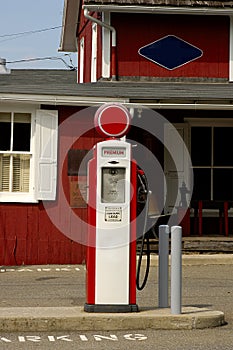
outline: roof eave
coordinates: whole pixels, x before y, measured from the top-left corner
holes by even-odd
[[[58,106],[58,105],[65,106],[94,106],[101,105],[105,103],[114,102],[122,103],[128,107],[133,107],[142,105],[144,107],[158,109],[174,109],[197,110],[229,110],[233,111],[233,104],[228,102],[224,102],[220,103],[215,101],[210,102],[198,101],[194,102],[196,103],[185,101],[181,102],[174,100],[174,102],[159,101],[149,102],[145,101],[134,103],[130,98],[90,96],[80,96],[76,95],[72,96],[56,95],[25,94],[14,94],[0,93],[0,103],[24,103],[35,105],[40,105],[42,104]]]
[[[72,52],[76,52],[77,50],[76,32],[78,16],[79,16],[80,2],[79,0],[64,0],[63,14],[62,27],[60,42],[60,45],[58,51]]]
[[[72,95],[68,96],[64,95],[42,94],[13,93],[0,93],[0,103],[25,103],[29,104],[38,105],[42,104],[58,106],[58,105],[65,106],[89,106],[103,104],[109,102],[128,103],[129,100],[126,98],[114,97],[86,96]]]
[[[210,7],[196,7],[166,6],[146,5],[148,6],[142,5],[128,5],[106,4],[88,4],[86,3],[83,7],[88,9],[90,11],[96,11],[103,12],[101,11],[120,12],[129,12],[142,13],[175,14],[182,14],[205,15],[226,15],[233,16],[233,8],[226,7],[222,8]]]

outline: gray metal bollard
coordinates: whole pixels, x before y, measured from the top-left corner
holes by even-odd
[[[179,226],[172,226],[171,229],[171,313],[174,314],[181,314],[182,304],[182,228]]]
[[[164,308],[168,307],[168,291],[169,269],[169,226],[167,225],[160,225],[159,228],[159,263],[158,284],[158,304],[159,308]]]

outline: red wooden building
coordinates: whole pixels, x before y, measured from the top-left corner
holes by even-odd
[[[177,223],[181,212],[188,211],[182,222],[184,235],[232,235],[233,171],[232,145],[233,129],[233,45],[233,2],[225,1],[163,0],[128,1],[86,0],[82,3],[77,0],[65,0],[60,50],[78,53],[78,71],[25,71],[17,70],[0,74],[0,264],[7,265],[61,263],[80,263],[85,260],[86,218],[85,188],[86,184],[86,169],[82,165],[82,159],[86,162],[91,148],[100,139],[93,128],[93,117],[96,107],[106,102],[119,102],[125,104],[142,128],[132,127],[128,138],[145,146],[157,159],[166,178],[167,192],[161,185],[162,197],[166,191],[166,199],[162,214],[168,214],[172,211]],[[157,115],[164,117],[181,135],[185,143],[174,142],[172,127],[162,129],[163,143],[142,127],[146,120],[145,107],[156,113],[151,120],[152,125]],[[184,144],[190,152],[194,176],[193,192],[189,193],[192,188],[189,165],[184,158]],[[180,156],[178,164],[173,163],[163,144],[175,149]]]
[[[194,181],[193,191],[188,169],[184,158],[175,168],[168,155],[156,145],[156,141],[147,134],[142,133],[139,137],[132,132],[132,138],[144,143],[158,158],[163,168],[167,183],[167,196],[164,210],[164,214],[172,212],[172,208],[176,207],[178,217],[188,208],[187,213],[182,222],[184,234],[228,235],[232,233],[233,165],[231,139],[233,135],[233,118],[231,93],[233,74],[232,58],[233,20],[233,1],[200,1],[190,0],[176,1],[126,0],[122,1],[96,0],[83,0],[83,2],[67,0],[64,7],[64,24],[61,40],[61,51],[78,51],[78,83],[94,83],[96,91],[104,86],[110,88],[106,96],[119,96],[125,99],[125,103],[135,111],[133,104],[146,106],[164,116],[180,133],[190,153],[193,167]],[[164,128],[164,144],[173,143],[171,131]],[[182,160],[182,145],[177,143],[173,145],[180,153]],[[118,89],[121,94],[114,95],[114,89]]]
[[[82,126],[88,130],[90,122],[87,118],[76,117],[76,113],[81,109],[77,105],[81,104],[85,99],[78,97],[79,88],[75,80],[76,71],[44,70],[12,70],[11,72],[0,74],[0,203],[0,265],[6,265],[68,263],[82,263],[85,259],[85,236],[86,204],[77,189],[78,176],[74,176],[78,170],[73,169],[73,158],[79,160],[82,153],[72,153],[72,149],[91,149],[98,139],[92,129],[77,141],[77,130],[81,130]],[[76,222],[72,217],[72,213],[81,220]],[[52,208],[56,208],[55,217],[50,212]],[[79,177],[81,184],[82,176],[86,179],[86,172]],[[60,200],[64,192],[64,201]],[[69,120],[69,125],[63,122]],[[64,204],[58,208],[58,203]]]

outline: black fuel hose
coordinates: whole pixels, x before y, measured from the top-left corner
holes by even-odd
[[[136,286],[139,291],[143,290],[147,282],[149,274],[150,266],[150,247],[149,232],[145,233],[147,224],[148,206],[149,200],[148,196],[149,192],[148,187],[148,183],[145,175],[138,174],[139,181],[144,190],[144,194],[146,194],[145,205],[145,213],[144,226],[143,233],[141,241],[141,246],[139,254],[137,269],[136,278]],[[146,269],[142,284],[140,286],[140,276],[144,246],[146,242]]]
[[[148,234],[142,236],[140,253],[139,254],[137,269],[136,280],[136,286],[139,291],[143,290],[147,282],[149,274],[150,266],[150,245],[149,236]],[[146,241],[146,269],[143,281],[141,285],[140,284],[140,274],[142,261],[143,253],[145,243]]]

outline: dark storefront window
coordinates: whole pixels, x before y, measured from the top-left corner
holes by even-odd
[[[200,200],[233,200],[233,159],[232,155],[233,131],[233,127],[221,126],[193,126],[191,129],[191,154],[194,171],[194,184],[193,199]]]
[[[193,127],[191,130],[191,138],[192,142],[191,151],[191,157],[193,165],[194,166],[210,166],[211,164],[211,128],[209,127]]]

